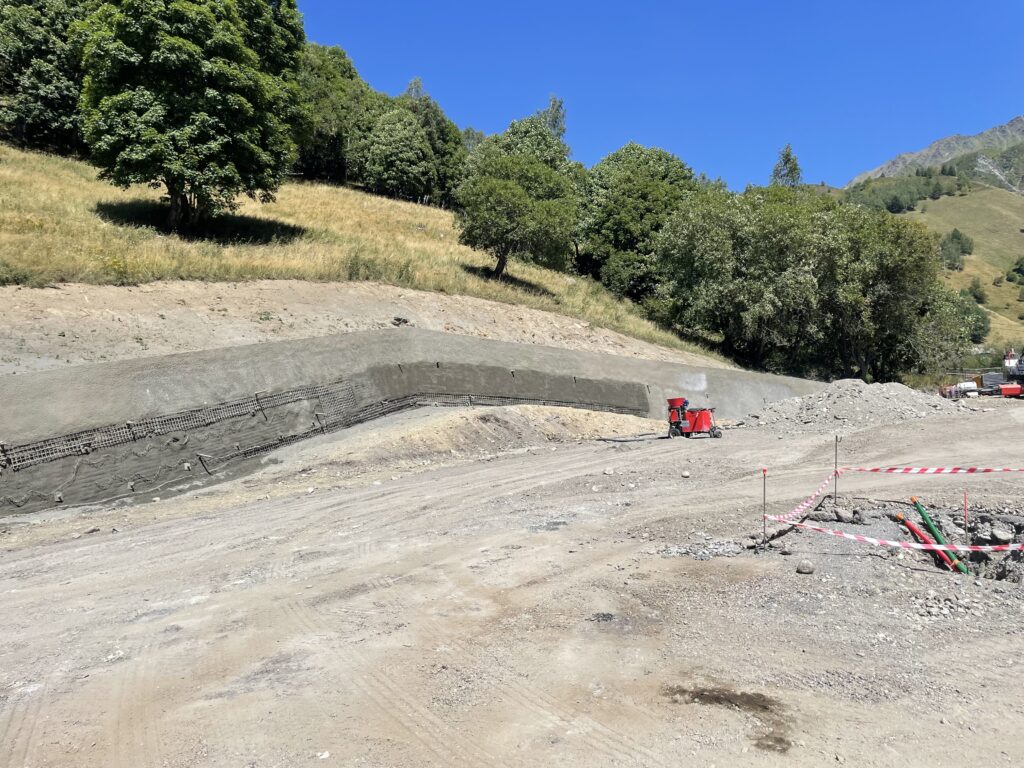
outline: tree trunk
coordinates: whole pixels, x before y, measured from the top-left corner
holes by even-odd
[[[187,194],[183,186],[172,181],[166,181],[170,206],[168,217],[168,228],[175,232],[189,223],[192,215],[192,207]]]
[[[493,277],[498,280],[502,279],[506,270],[508,259],[508,254],[499,254],[497,257],[497,262],[493,271]]]

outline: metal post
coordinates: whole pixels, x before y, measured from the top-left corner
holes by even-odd
[[[265,421],[270,421],[265,411],[259,398],[259,394],[266,391],[261,391],[254,394],[254,398],[258,408],[261,413],[264,417]]]
[[[765,548],[767,545],[767,528],[766,505],[766,489],[767,467],[762,467],[763,485],[762,517],[763,529],[763,540],[762,544]]]
[[[841,438],[839,435],[835,435],[834,460],[834,471],[833,475],[834,485],[834,506],[838,507],[839,502],[838,491],[838,478],[839,474],[838,469],[838,448]]]
[[[204,459],[204,455],[200,453],[196,453],[197,457],[198,457],[201,464],[208,475],[212,474],[209,469]]]
[[[968,526],[968,495],[965,488],[964,495],[964,531],[968,541],[968,546],[973,545],[973,541]]]

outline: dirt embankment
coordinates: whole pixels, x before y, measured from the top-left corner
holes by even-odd
[[[164,282],[130,288],[74,284],[45,289],[0,288],[0,375],[55,368],[73,364],[142,357],[383,328],[399,324],[469,336],[720,368],[731,367],[719,359],[666,348],[558,314],[476,298],[424,292],[371,283],[313,283],[298,281],[257,281],[245,283]]]

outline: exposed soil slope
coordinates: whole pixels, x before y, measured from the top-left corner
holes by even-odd
[[[47,369],[80,363],[158,355],[388,327],[403,322],[424,329],[516,342],[715,367],[731,367],[720,359],[653,344],[562,315],[470,297],[423,292],[374,283],[327,284],[298,281],[261,281],[242,283],[205,283],[173,281],[128,288],[77,284],[42,290],[0,286],[0,374]]]

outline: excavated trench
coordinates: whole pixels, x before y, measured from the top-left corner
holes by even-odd
[[[965,526],[963,505],[940,499],[933,504],[926,504],[926,511],[948,543],[956,545],[1003,545],[1024,543],[1024,511],[1015,506],[1016,501],[992,496],[976,502],[968,511]],[[899,521],[900,514],[923,531],[927,529],[911,502],[864,500],[835,507],[827,496],[807,520],[823,524],[834,524],[838,528],[850,532],[893,541],[910,541],[914,538]],[[960,553],[959,557],[974,577],[1024,584],[1024,555],[1018,550],[1006,552],[982,552]],[[932,563],[936,569],[949,570],[939,560],[926,551],[903,552],[923,564]]]

